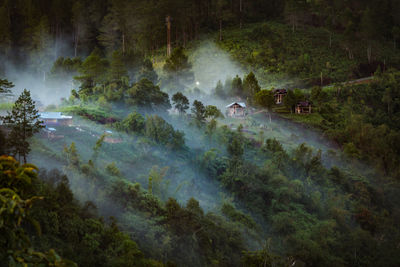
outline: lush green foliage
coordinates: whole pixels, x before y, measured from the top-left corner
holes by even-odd
[[[143,109],[146,109],[152,111],[165,111],[171,107],[170,101],[167,93],[161,91],[159,87],[154,85],[152,82],[146,79],[142,79],[137,83],[132,86],[127,92],[127,98],[124,100],[129,104],[131,104]]]
[[[391,42],[385,42],[380,39],[371,41],[373,49],[370,62],[365,52],[368,44],[362,39],[354,38],[354,35],[348,37],[346,32],[307,25],[301,26],[294,33],[289,25],[276,22],[268,22],[261,24],[254,24],[242,29],[231,29],[225,33],[223,41],[219,43],[222,48],[230,52],[232,56],[249,69],[254,71],[262,87],[286,87],[320,85],[324,85],[334,82],[340,82],[360,77],[370,76],[378,66],[385,68],[389,66],[398,66],[400,61],[399,55]]]
[[[38,1],[23,0],[14,2],[0,0],[0,72],[11,62],[28,68],[50,82],[64,81],[75,88],[60,110],[74,114],[75,127],[57,126],[56,137],[36,137],[20,144],[33,147],[32,160],[46,166],[55,165],[63,171],[41,172],[39,181],[32,165],[21,166],[10,158],[2,158],[7,164],[0,163],[1,194],[0,255],[1,262],[34,260],[61,265],[67,263],[51,250],[84,266],[161,266],[161,262],[168,266],[399,266],[399,230],[400,128],[400,73],[387,67],[399,67],[398,43],[400,39],[399,3],[394,0],[245,1],[240,0],[182,1],[169,0],[151,1],[106,0]],[[194,76],[189,54],[202,33],[219,40],[218,44],[242,64],[246,75],[216,83],[215,93],[222,101],[245,101],[251,114],[256,107],[269,110],[269,121],[262,110],[244,119],[224,118],[218,108],[223,105],[194,86]],[[298,125],[297,131],[286,131],[285,122],[271,112],[318,127],[323,131],[323,137]],[[170,57],[165,58],[165,14],[172,16],[171,41],[175,49]],[[377,69],[381,69],[369,85],[346,84],[324,85],[370,75]],[[314,114],[304,116],[291,114],[298,102],[304,100],[311,101]],[[289,89],[282,106],[274,104],[274,88],[311,88],[307,90]],[[180,116],[169,114],[170,101],[165,89],[173,93],[182,92],[194,100],[190,115],[183,114],[189,109],[189,99],[181,93],[172,96],[172,101]],[[318,135],[317,151],[300,141],[314,142],[312,135]],[[0,80],[0,93],[8,91],[11,85],[7,80]],[[9,151],[8,140],[6,149],[0,134],[0,152]],[[95,205],[100,215],[116,217],[104,220],[97,218]],[[17,137],[26,132],[16,129],[10,136]],[[332,139],[340,146],[324,145]],[[300,139],[300,130],[311,134]],[[36,254],[32,248],[49,252]],[[69,186],[84,205],[75,199]],[[52,68],[48,73],[50,64],[57,58]],[[68,54],[74,58],[58,57]]]
[[[400,83],[399,71],[391,70],[383,73],[377,72],[372,83],[357,85],[345,84],[327,88],[314,87],[306,96],[298,90],[293,92],[294,100],[289,97],[285,97],[285,106],[293,108],[294,103],[307,97],[312,101],[314,114],[310,117],[306,116],[287,116],[291,119],[309,124],[321,129],[332,139],[343,146],[344,152],[351,158],[360,159],[371,164],[381,170],[383,175],[387,175],[399,180],[398,160],[400,151],[397,145],[400,137],[399,132],[399,118],[398,87]]]
[[[12,266],[52,266],[77,266],[72,262],[61,258],[51,249],[45,253],[38,252],[33,250],[28,236],[26,232],[22,227],[26,222],[30,222],[36,229],[39,234],[42,231],[39,224],[32,214],[32,205],[40,200],[44,200],[44,197],[37,197],[32,187],[37,179],[37,167],[27,164],[21,166],[14,158],[0,155],[0,231],[1,236],[0,243],[0,258],[2,265],[7,263]]]
[[[186,56],[182,47],[177,47],[179,48],[175,48],[170,57],[166,59],[165,65],[164,65],[163,69],[167,76],[163,83],[164,87],[168,88],[168,90],[173,92],[178,91],[184,89],[188,85],[192,84],[194,80],[194,76],[191,70],[191,65],[188,61],[188,57]]]
[[[3,96],[3,94],[10,94],[11,92],[11,88],[15,87],[14,86],[13,83],[9,81],[6,79],[0,79],[0,94],[1,94],[0,96]]]
[[[147,116],[145,126],[145,136],[146,136],[158,144],[163,145],[169,148],[174,150],[176,149],[180,149],[184,147],[184,133],[179,131],[175,131],[172,126],[160,117],[156,115],[151,116]]]
[[[215,156],[211,158],[208,151],[199,160],[199,165],[210,175],[219,181],[255,214],[261,215],[270,225],[267,233],[274,245],[271,250],[277,252],[284,247],[287,253],[308,264],[330,266],[364,264],[379,265],[380,260],[394,267],[397,259],[390,256],[398,250],[392,242],[398,238],[400,233],[394,223],[398,212],[397,208],[386,214],[387,203],[394,201],[389,192],[400,189],[397,184],[394,189],[391,181],[381,181],[380,186],[372,185],[377,180],[369,181],[357,175],[354,168],[351,174],[333,166],[330,170],[324,168],[320,152],[314,152],[304,144],[290,152],[285,151],[280,143],[270,138],[257,153],[252,156],[251,151],[255,148],[238,133],[231,133],[231,137],[226,142],[228,157]],[[375,236],[389,235],[392,237],[376,241]],[[376,199],[378,190],[383,190],[382,198]],[[243,158],[245,150],[248,158]],[[383,256],[375,258],[376,253]],[[365,243],[372,244],[365,248]],[[353,251],[358,251],[355,258]],[[259,161],[261,165],[254,165]],[[225,207],[225,212],[230,211]],[[378,175],[373,179],[379,179]]]
[[[175,109],[177,109],[181,115],[182,114],[186,112],[186,111],[189,107],[189,101],[186,96],[184,96],[180,91],[172,96],[172,100],[174,104]]]

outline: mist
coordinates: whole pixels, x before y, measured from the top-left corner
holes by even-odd
[[[25,88],[30,91],[32,99],[37,102],[37,106],[57,105],[61,103],[61,99],[70,97],[71,89],[74,89],[73,76],[64,79],[49,77],[49,72],[54,62],[49,63],[45,68],[45,71],[40,71],[26,67],[17,65],[9,61],[5,60],[4,66],[8,66],[4,70],[4,76],[16,86],[11,89],[15,100]]]
[[[192,63],[192,69],[194,73],[195,79],[198,83],[197,87],[206,93],[210,93],[211,91],[216,85],[219,80],[224,83],[226,78],[230,77],[232,78],[238,75],[242,77],[247,73],[238,63],[234,61],[228,53],[217,47],[215,43],[209,40],[205,41],[201,41],[190,55],[189,59]]]

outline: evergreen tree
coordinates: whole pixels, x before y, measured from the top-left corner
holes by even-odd
[[[42,16],[39,22],[33,30],[32,38],[30,55],[31,61],[36,70],[37,71],[43,74],[43,80],[46,81],[46,72],[48,71],[47,67],[54,58],[54,54],[52,54],[52,48],[53,44],[50,32],[50,28],[47,16]]]
[[[2,129],[0,127],[0,156],[3,155],[5,155],[7,152],[7,147],[6,136]]]
[[[12,42],[11,36],[12,32],[11,31],[11,20],[10,20],[8,7],[5,5],[1,6],[0,7],[0,55],[5,55],[7,56],[9,51],[11,47],[11,40]]]
[[[117,124],[117,129],[125,131],[129,133],[140,133],[144,130],[145,120],[143,116],[139,113],[135,111],[131,113],[130,113],[123,121]]]
[[[243,87],[242,80],[237,74],[236,76],[232,81],[231,89],[230,94],[232,96],[243,96]]]
[[[195,117],[196,122],[199,127],[205,122],[206,116],[206,109],[202,102],[197,100],[194,100],[192,109],[191,110]]]
[[[367,51],[367,58],[369,63],[371,63],[372,59],[372,45],[371,41],[378,38],[379,34],[378,32],[377,23],[373,15],[374,15],[370,8],[368,7],[369,8],[365,9],[361,18],[360,27],[361,25],[361,32],[363,37],[368,44]]]
[[[151,111],[156,111],[156,110],[160,111],[165,112],[171,107],[168,94],[160,90],[159,86],[154,85],[152,82],[146,79],[143,79],[133,85],[127,92],[127,96],[125,100],[127,104],[136,106],[143,109]]]
[[[273,91],[271,90],[261,90],[256,94],[254,98],[254,102],[261,107],[266,108],[269,112],[269,119],[271,123],[271,110],[274,104],[275,104],[274,95]]]
[[[183,89],[193,83],[194,79],[194,75],[191,70],[192,66],[189,62],[187,56],[186,56],[182,47],[177,47],[179,48],[174,49],[171,55],[167,60],[163,68],[167,75],[167,86],[174,90]]]
[[[13,83],[8,81],[7,79],[0,79],[0,99],[3,96],[7,96],[12,94],[10,89],[14,87]]]
[[[217,118],[222,118],[224,117],[222,113],[216,106],[212,105],[207,105],[205,108],[205,117],[208,118],[216,119]]]
[[[159,83],[158,82],[158,76],[153,67],[153,65],[150,59],[146,58],[143,62],[142,66],[139,73],[139,80],[145,78],[151,81],[155,84]]]
[[[106,59],[101,58],[101,51],[97,48],[92,51],[92,52],[83,62],[79,70],[80,76],[73,78],[81,82],[80,93],[83,93],[89,95],[93,93],[93,87],[99,84],[103,84],[105,78],[106,68],[108,63]]]
[[[222,41],[223,37],[222,33],[223,23],[228,21],[232,19],[233,18],[233,14],[231,9],[230,6],[230,1],[226,0],[217,0],[216,3],[216,16],[218,21],[219,27],[219,41]]]
[[[43,122],[39,120],[39,116],[38,111],[35,107],[35,103],[32,99],[28,90],[24,89],[23,93],[19,97],[15,103],[11,112],[9,112],[3,119],[4,122],[11,130],[9,137],[9,142],[10,148],[14,156],[18,154],[19,158],[23,157],[24,163],[26,163],[26,157],[30,151],[30,145],[28,139],[44,127],[42,124]]]
[[[232,86],[233,80],[232,78],[228,76],[225,81],[224,86],[224,92],[225,96],[230,95],[232,91]]]
[[[186,111],[189,107],[189,101],[185,95],[184,96],[181,92],[177,92],[179,93],[174,94],[172,98],[172,99],[174,106],[179,112],[181,114],[185,113]]]
[[[53,64],[53,65],[49,73],[49,75],[48,79],[51,81],[57,82],[62,81],[68,81],[71,85],[73,81],[73,77],[77,75],[78,71],[82,64],[82,62],[80,58],[69,58],[59,57]]]
[[[112,9],[104,18],[102,22],[102,25],[100,29],[100,34],[97,38],[100,42],[101,45],[105,47],[107,52],[111,52],[115,50],[120,49],[122,46],[121,38],[120,29],[118,22],[118,15],[120,15],[115,12],[115,9]]]
[[[219,80],[217,83],[217,84],[215,88],[215,92],[216,96],[222,99],[226,98],[225,97],[225,94],[223,85],[221,81]]]
[[[119,51],[114,51],[111,59],[109,71],[109,80],[117,82],[121,82],[124,77],[128,80],[126,65],[125,67],[123,56],[121,52]]]
[[[77,0],[73,5],[72,10],[72,19],[73,35],[74,57],[78,56],[79,49],[81,44],[83,44],[87,41],[88,37],[89,24],[87,14],[86,14],[84,5],[81,1]]]
[[[250,72],[245,78],[243,82],[243,90],[245,95],[251,104],[253,101],[253,99],[256,94],[260,91],[260,87],[256,78],[253,72]]]
[[[394,45],[395,50],[397,47],[397,42],[400,38],[400,27],[398,26],[394,26],[392,29],[392,33]]]

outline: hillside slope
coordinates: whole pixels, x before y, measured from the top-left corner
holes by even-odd
[[[346,81],[352,79],[368,76],[375,72],[377,65],[386,68],[400,66],[400,54],[397,49],[393,49],[393,42],[378,40],[372,41],[372,55],[371,62],[368,62],[367,53],[368,44],[355,37],[349,40],[341,33],[332,33],[322,27],[304,26],[293,31],[290,25],[272,21],[272,22],[248,24],[242,29],[235,27],[224,31],[223,38],[218,44],[222,49],[227,51],[246,68],[255,72],[261,83],[262,87],[267,88],[274,86],[292,87],[317,85],[321,85],[321,72],[323,84]]]

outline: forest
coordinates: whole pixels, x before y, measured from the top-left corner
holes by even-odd
[[[204,0],[95,0],[0,0],[0,266],[321,266],[400,266],[400,120],[400,2],[395,0]]]

